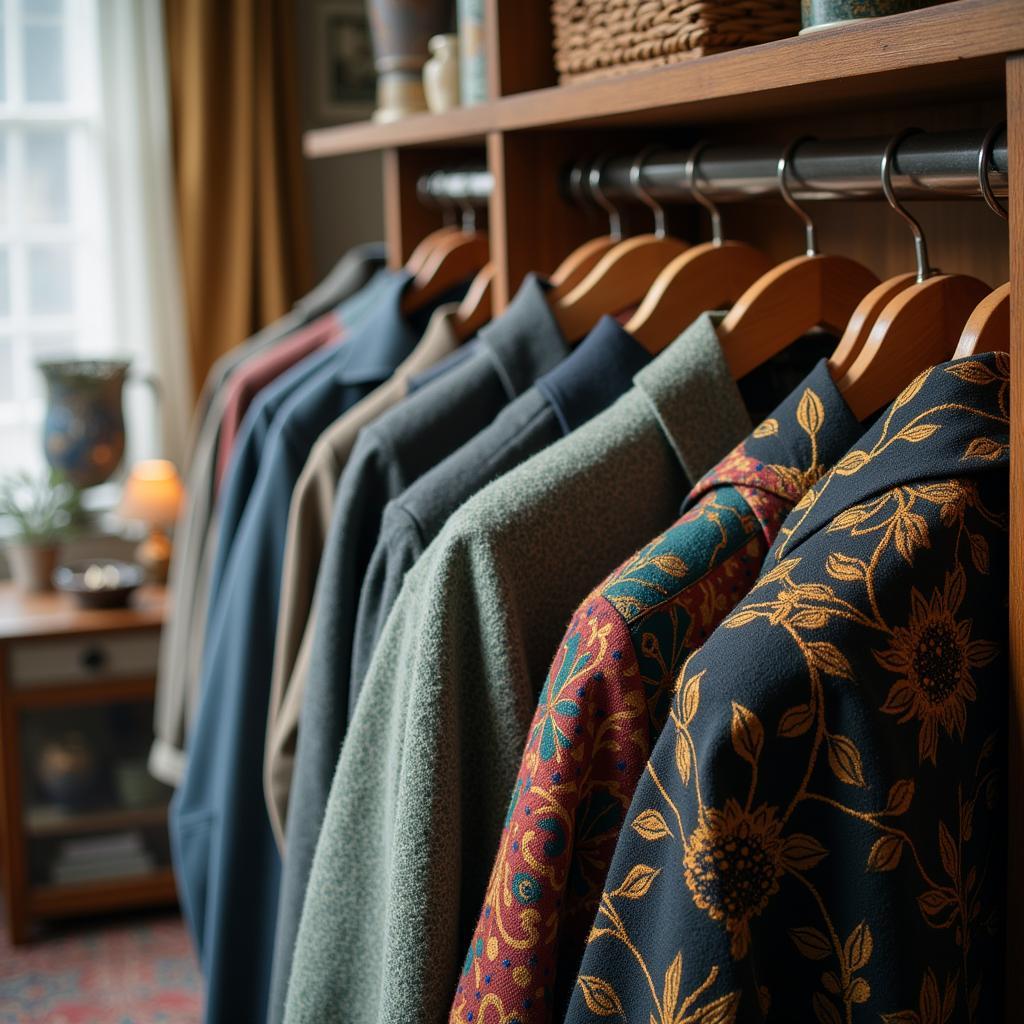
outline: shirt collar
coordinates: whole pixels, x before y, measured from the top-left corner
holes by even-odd
[[[568,354],[569,350],[547,301],[546,292],[550,286],[535,275],[529,274],[504,313],[479,331],[480,349],[491,358],[510,400],[533,386],[538,378],[552,369]]]
[[[943,363],[919,375],[817,485],[807,493],[787,521],[769,557],[776,561],[794,550],[796,546],[822,527],[869,529],[898,513],[902,517],[896,525],[911,541],[918,517],[910,507],[916,500],[943,505],[943,515],[956,513],[957,503],[970,499],[962,488],[942,485],[951,480],[1007,472],[1009,448],[1009,357],[1002,353],[988,353],[971,358]],[[873,501],[896,488],[914,488],[900,509]],[[910,540],[902,550],[913,550]]]
[[[459,345],[459,339],[455,329],[455,321],[459,307],[458,303],[452,302],[436,307],[422,336],[412,352],[396,371],[395,375],[405,378],[425,370],[434,365],[456,350]]]
[[[407,317],[402,313],[402,298],[413,277],[405,269],[388,272],[386,279],[381,284],[372,309],[345,344],[347,352],[339,368],[339,378],[348,383],[359,383],[386,379],[413,349],[426,328],[430,316],[437,306],[451,299],[453,295],[445,294],[437,301]],[[463,284],[458,290],[466,290]]]
[[[634,381],[651,406],[658,422],[689,480],[696,481],[727,451],[749,433],[751,424],[740,394],[730,375],[715,330],[716,320],[722,319],[720,314],[702,314],[683,334],[646,367],[636,374]]]
[[[793,506],[826,472],[862,433],[862,429],[833,382],[825,360],[820,360],[808,376],[754,431],[699,482],[688,497],[684,508],[692,507],[702,495],[719,486],[745,486],[773,494]]]
[[[630,388],[634,375],[650,362],[650,357],[640,344],[612,317],[605,316],[565,359],[537,381],[537,387],[552,407],[562,429],[567,434],[609,406]]]

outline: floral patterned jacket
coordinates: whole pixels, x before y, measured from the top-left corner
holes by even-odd
[[[789,399],[694,487],[678,522],[617,569],[583,603],[569,625],[546,680],[528,739],[492,875],[452,1008],[451,1021],[537,1024],[565,1012],[620,828],[652,744],[665,722],[672,685],[688,654],[699,646],[753,583],[785,517],[802,496],[862,432],[821,363]]]
[[[1003,799],[1007,659],[1008,356],[989,354],[936,367],[919,377],[788,517],[752,591],[686,665],[677,682],[670,717],[640,781],[618,844],[567,1016],[567,1021],[626,1020],[671,1024],[745,1021],[916,1024],[1000,1020],[1005,811]]]

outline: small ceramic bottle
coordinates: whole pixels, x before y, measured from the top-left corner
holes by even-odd
[[[458,106],[460,89],[459,78],[458,37],[453,34],[440,34],[432,37],[428,42],[428,48],[431,54],[423,69],[423,82],[428,108],[434,113],[442,113]]]

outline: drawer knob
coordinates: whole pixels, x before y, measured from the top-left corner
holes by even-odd
[[[80,657],[80,663],[84,669],[94,672],[99,671],[104,665],[106,661],[106,654],[102,649],[95,647],[91,647],[84,650]]]

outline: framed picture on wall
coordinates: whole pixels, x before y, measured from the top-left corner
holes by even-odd
[[[371,40],[365,0],[320,0],[315,9],[315,43],[318,56],[318,115],[321,122],[327,123],[368,118],[374,109],[376,81]]]

